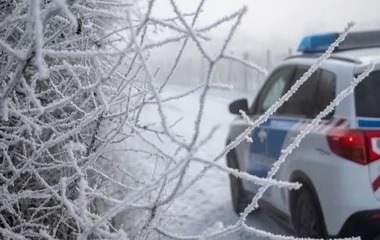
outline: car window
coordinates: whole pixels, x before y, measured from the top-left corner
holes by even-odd
[[[286,84],[286,79],[284,76],[280,76],[277,81],[273,84],[271,89],[270,89],[268,93],[264,99],[262,106],[262,110],[266,111],[267,110],[281,97],[284,90],[284,88]]]
[[[316,116],[322,111],[335,99],[336,95],[336,77],[334,73],[324,70],[321,71],[321,72],[316,94],[315,99],[315,103],[314,114],[312,115]],[[324,119],[330,119],[334,114],[335,109],[329,113]]]
[[[312,117],[313,113],[315,98],[315,94],[318,82],[320,71],[316,70],[299,88],[289,99],[285,104],[283,114],[291,116]],[[293,79],[292,84],[293,84],[303,76],[303,74],[307,72],[309,68],[301,66],[296,68],[297,69]]]
[[[257,114],[263,113],[269,109],[284,93],[287,89],[294,67],[285,67],[280,69],[279,69],[272,74],[271,75],[266,82],[258,96],[256,107],[255,106],[256,111],[253,111]]]
[[[356,112],[357,116],[361,117],[365,117],[380,118],[380,108],[378,107],[380,102],[380,71],[374,71],[366,78],[358,84],[355,88],[354,94],[355,98],[355,104]]]

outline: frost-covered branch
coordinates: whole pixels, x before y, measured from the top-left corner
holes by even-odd
[[[300,184],[273,180],[273,176],[287,156],[308,132],[370,72],[371,68],[366,71],[305,129],[284,152],[272,170],[269,178],[259,178],[216,163],[248,136],[252,129],[259,125],[278,109],[321,64],[344,38],[353,24],[349,24],[341,36],[305,75],[301,77],[289,91],[261,117],[253,122],[242,112],[250,127],[215,157],[206,160],[198,155],[212,139],[219,128],[210,128],[208,132],[201,132],[201,126],[206,110],[205,103],[210,90],[232,88],[212,81],[216,63],[223,60],[232,61],[262,73],[268,72],[261,67],[226,53],[247,8],[242,8],[202,27],[198,27],[198,19],[207,0],[201,0],[195,12],[185,14],[175,0],[169,0],[175,17],[160,18],[153,16],[154,0],[148,1],[143,10],[139,1],[89,0],[48,0],[12,1],[0,0],[0,9],[5,6],[9,11],[0,14],[0,115],[0,239],[147,239],[161,235],[175,239],[202,239],[220,236],[241,229],[259,235],[277,239],[291,239],[270,234],[245,225],[246,215],[255,208],[261,195],[269,186],[293,189],[298,189]],[[211,168],[261,185],[260,191],[236,224],[210,233],[186,237],[167,231],[161,221],[168,207],[172,204]],[[169,96],[164,92],[174,76],[187,45],[192,40],[207,63],[208,69],[201,83],[192,89]],[[166,108],[173,101],[177,101],[197,91],[200,92],[195,119],[189,126],[193,127],[192,137],[185,138],[176,132],[175,127],[182,118],[168,116]],[[148,61],[151,50],[173,43],[181,43],[181,47],[168,74],[161,77],[159,69]],[[220,51],[214,57],[205,46],[204,41],[210,41],[209,31],[227,22],[233,23]],[[156,29],[174,31],[174,36],[152,41]],[[205,165],[204,169],[194,178],[189,179],[188,174],[193,164]],[[158,121],[147,116],[156,106],[158,111]]]

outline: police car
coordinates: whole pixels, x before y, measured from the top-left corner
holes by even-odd
[[[324,238],[337,237],[360,237],[364,239],[374,239],[380,237],[380,31],[360,31],[349,33],[345,40],[321,66],[278,111],[251,133],[252,142],[243,142],[227,155],[227,165],[259,177],[266,177],[273,164],[281,155],[281,150],[287,147],[307,124],[319,113],[343,90],[349,86],[353,78],[363,72],[371,62],[375,63],[375,70],[357,86],[353,93],[339,104],[320,124],[317,128],[305,137],[300,144],[287,159],[275,176],[279,180],[302,183],[300,190],[291,190],[274,187],[269,188],[259,202],[259,210],[263,210],[279,223],[300,237]],[[239,99],[230,104],[229,111],[237,116],[230,125],[227,144],[232,141],[249,126],[240,116],[239,110],[244,110],[254,120],[268,110],[317,60],[338,37],[338,33],[327,33],[308,36],[301,41],[298,50],[300,54],[286,58],[272,71],[258,92],[253,103],[249,104],[247,99]],[[260,186],[230,175],[230,180],[233,208],[238,213],[242,212]]]

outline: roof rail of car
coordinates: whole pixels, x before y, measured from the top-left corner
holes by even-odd
[[[363,62],[358,59],[353,57],[340,55],[341,56],[338,56],[333,54],[328,58],[347,62],[351,63],[360,64]],[[305,54],[294,55],[287,57],[283,60],[286,60],[296,58],[318,58],[322,56],[324,54],[320,53],[303,53]]]

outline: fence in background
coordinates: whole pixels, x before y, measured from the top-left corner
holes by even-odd
[[[230,61],[222,61],[217,64],[213,74],[212,81],[216,83],[232,84],[236,90],[250,92],[257,90],[265,80],[264,74],[255,71],[241,64]],[[208,69],[206,60],[203,58],[196,59],[190,58],[181,60],[171,81],[176,84],[189,85],[195,85],[204,81],[208,73],[204,72]],[[283,53],[272,56],[271,50],[267,49],[264,59],[255,57],[255,54],[247,51],[242,53],[237,53],[234,55],[240,55],[243,59],[264,67],[269,71],[280,61],[284,58],[292,54],[292,50],[290,49]],[[162,74],[166,75],[167,73]]]

